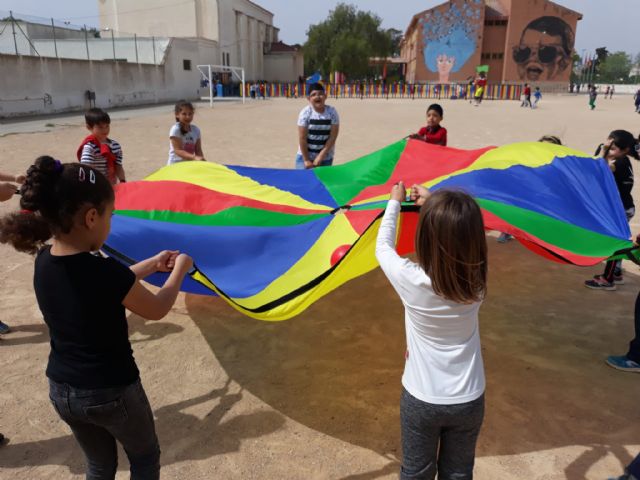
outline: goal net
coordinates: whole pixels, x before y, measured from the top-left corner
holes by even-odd
[[[210,106],[213,107],[214,91],[214,83],[217,82],[220,75],[229,75],[239,81],[241,85],[240,91],[241,93],[243,103],[245,103],[245,73],[244,68],[235,66],[217,65],[198,65],[197,67],[201,75],[201,78],[208,87],[209,95],[202,99],[209,100]]]

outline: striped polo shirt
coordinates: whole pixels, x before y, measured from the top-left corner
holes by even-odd
[[[307,128],[307,139],[309,158],[312,162],[324,147],[330,136],[331,126],[339,124],[339,117],[335,108],[325,104],[324,112],[317,112],[310,104],[300,111],[297,126]],[[334,156],[335,147],[328,152],[325,160],[332,160]],[[297,154],[302,154],[299,146]]]
[[[80,162],[88,165],[102,173],[106,177],[109,179],[112,184],[117,180],[114,178],[109,178],[107,160],[100,152],[100,147],[89,141],[83,148]],[[112,152],[115,156],[117,165],[123,165],[123,158],[122,149],[119,143],[111,139],[107,139],[107,142]]]

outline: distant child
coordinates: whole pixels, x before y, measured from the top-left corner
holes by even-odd
[[[77,151],[77,157],[80,162],[95,169],[104,175],[109,181],[113,185],[126,182],[125,174],[123,166],[123,156],[122,149],[119,143],[112,139],[108,138],[110,131],[110,117],[106,112],[98,108],[92,108],[86,112],[85,117],[86,127],[91,133],[82,142]]]
[[[170,138],[168,165],[184,161],[192,160],[205,161],[202,150],[201,133],[199,128],[192,124],[195,111],[194,106],[189,102],[185,100],[181,100],[176,103],[174,110],[176,123],[172,127],[169,134]]]
[[[426,118],[427,124],[419,130],[419,132],[412,138],[417,138],[431,144],[446,146],[447,144],[447,129],[441,126],[441,122],[443,119],[443,108],[438,104],[432,104],[427,108]]]
[[[636,113],[640,113],[640,89],[638,89],[634,96],[634,100],[635,110]]]
[[[69,425],[87,460],[87,478],[114,479],[117,468],[117,441],[123,446],[130,463],[131,478],[158,479],[160,472],[160,452],[151,408],[143,388],[128,337],[126,309],[146,319],[159,320],[169,312],[178,294],[183,279],[192,266],[191,257],[166,250],[129,268],[113,259],[94,256],[90,253],[100,249],[109,234],[114,204],[114,191],[107,179],[96,170],[79,163],[65,164],[43,155],[30,167],[21,190],[21,212],[10,213],[0,219],[0,242],[9,244],[19,251],[36,254],[33,283],[37,301],[49,331],[51,348],[46,373],[49,380],[49,397],[59,417]],[[139,280],[158,271],[171,272],[163,287],[154,293],[143,286]]]
[[[487,81],[485,73],[481,72],[478,79],[476,79],[475,84],[475,93],[474,91],[475,106],[479,106],[484,98],[485,90],[487,85]]]
[[[521,104],[521,107],[530,107],[531,105],[531,88],[526,82],[524,85],[523,96],[523,100]]]
[[[595,154],[597,156],[601,155],[608,163],[613,174],[628,221],[635,215],[635,207],[632,192],[634,181],[633,168],[629,156],[638,160],[640,156],[636,148],[638,144],[637,139],[629,132],[622,129],[611,132],[604,144],[600,145]],[[587,288],[611,291],[617,289],[616,285],[624,284],[622,273],[622,261],[607,261],[604,273],[584,282]]]
[[[309,169],[321,166],[330,166],[333,162],[335,151],[335,146],[339,132],[339,117],[335,108],[326,104],[326,96],[323,84],[315,83],[309,86],[308,105],[301,110],[297,121],[299,146],[295,162],[297,169]]]
[[[598,96],[597,90],[595,86],[591,86],[589,89],[589,105],[591,110],[593,110],[596,108],[596,104],[597,94]]]
[[[393,187],[377,237],[376,256],[383,271],[400,297],[405,309],[404,319],[407,345],[402,383],[403,387],[400,407],[403,456],[400,479],[434,479],[437,473],[440,479],[471,479],[473,475],[476,442],[483,421],[485,380],[479,331],[478,313],[487,289],[487,247],[482,216],[479,206],[469,195],[459,191],[440,190],[432,194],[422,186],[412,186],[411,197],[421,207],[415,243],[417,263],[399,256],[396,251],[396,231],[402,203],[405,199],[405,186],[401,182]]]
[[[534,98],[534,102],[532,106],[532,108],[537,108],[537,106],[542,97],[542,94],[540,90],[540,87],[536,87],[534,92],[533,94]]]
[[[0,202],[8,201],[17,193],[18,189],[17,184],[22,184],[26,177],[23,175],[14,175],[2,173],[0,171]],[[2,335],[10,332],[10,327],[0,320],[0,335]]]

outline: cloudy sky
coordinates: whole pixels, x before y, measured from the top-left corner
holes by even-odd
[[[592,51],[598,47],[605,46],[611,51],[623,50],[635,54],[640,52],[640,0],[555,0],[560,4],[583,13],[585,17],[578,25],[576,49],[579,53],[583,50]],[[306,0],[253,0],[275,14],[274,24],[281,29],[281,39],[288,43],[304,43],[308,26],[323,20],[339,0],[317,0],[313,2]],[[13,10],[18,13],[48,17],[69,21],[76,24],[97,25],[97,0],[19,0],[0,0],[0,10]],[[393,2],[388,0],[345,0],[361,9],[377,13],[383,20],[383,27],[388,28],[393,27],[404,31],[413,15],[443,2],[443,0],[401,0]],[[159,5],[175,3],[180,0],[157,0]],[[292,4],[299,4],[298,8],[291,8]]]

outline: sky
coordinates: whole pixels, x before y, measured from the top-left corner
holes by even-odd
[[[597,47],[606,46],[610,52],[623,51],[633,54],[640,53],[640,0],[555,0],[559,4],[583,13],[584,17],[578,24],[576,39],[576,50],[579,54],[584,50],[593,52]],[[312,3],[308,0],[255,0],[253,1],[274,13],[274,25],[280,29],[280,39],[288,44],[304,43],[309,26],[323,20],[340,0],[316,0]],[[97,25],[98,0],[0,0],[0,16],[10,10],[23,14],[51,17],[77,24]],[[362,10],[370,11],[383,18],[383,28],[396,28],[404,32],[414,14],[444,2],[444,0],[344,0]],[[158,5],[170,4],[180,0],[157,0]],[[291,8],[292,3],[298,7]]]

